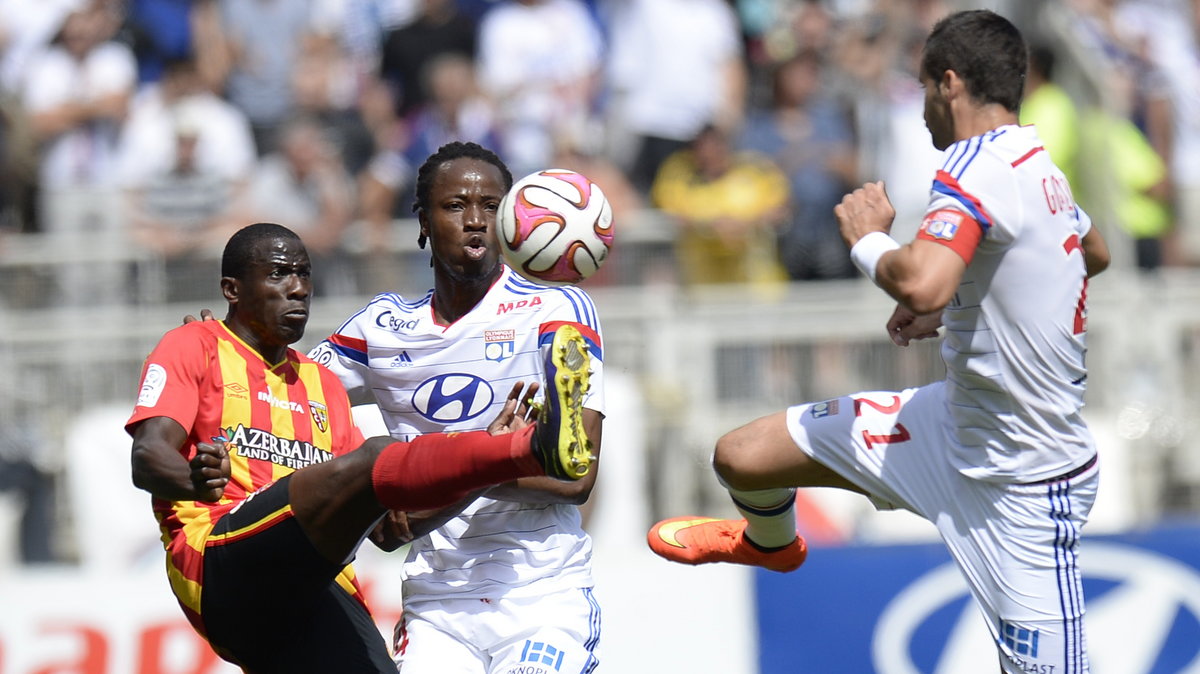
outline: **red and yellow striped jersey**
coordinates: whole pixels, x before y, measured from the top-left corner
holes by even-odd
[[[143,365],[140,396],[125,429],[132,432],[137,423],[153,417],[169,417],[190,433],[179,453],[190,460],[198,443],[227,442],[231,464],[231,478],[219,503],[152,500],[168,556],[168,572],[173,590],[186,610],[199,614],[204,545],[216,521],[249,495],[310,464],[324,462],[358,447],[365,440],[352,419],[348,397],[336,375],[290,348],[283,362],[270,364],[218,320],[188,323],[165,334]],[[345,589],[361,599],[352,568],[347,566],[337,580]]]

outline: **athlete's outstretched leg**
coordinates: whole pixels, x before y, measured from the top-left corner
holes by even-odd
[[[574,327],[566,324],[556,332],[546,362],[545,403],[537,423],[514,433],[494,436],[482,431],[419,436],[411,442],[400,442],[388,437],[369,438],[359,449],[328,462],[293,472],[289,487],[293,512],[313,543],[329,560],[338,561],[352,557],[358,545],[386,510],[420,510],[440,508],[455,503],[473,491],[527,476],[548,475],[562,479],[578,479],[588,472],[593,457],[582,422],[582,401],[588,386],[590,358],[582,337]]]

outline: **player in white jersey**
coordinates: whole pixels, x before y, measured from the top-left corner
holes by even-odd
[[[495,230],[498,203],[513,182],[508,170],[492,152],[472,143],[450,143],[429,158],[419,172],[416,205],[423,245],[431,241],[435,286],[426,296],[411,301],[391,293],[380,294],[309,354],[335,371],[352,395],[377,402],[391,435],[407,439],[423,433],[484,429],[518,382],[541,382],[541,351],[561,323],[575,324],[586,340],[592,359],[591,388],[584,402],[584,426],[598,454],[604,407],[603,360],[600,324],[591,298],[578,287],[550,288],[532,283],[501,264]],[[403,621],[397,630],[396,659],[403,674],[504,674],[529,671],[589,672],[596,667],[601,613],[592,596],[591,539],[582,529],[578,505],[586,501],[596,478],[594,468],[585,478],[569,484],[549,479],[523,479],[476,494],[449,510],[394,515],[390,546],[413,540],[405,566]]]
[[[794,488],[829,485],[867,494],[880,508],[903,507],[933,522],[963,573],[995,639],[1003,672],[1088,672],[1080,574],[1077,565],[1078,537],[1093,502],[1098,481],[1095,444],[1080,414],[1083,405],[1087,278],[1105,269],[1110,257],[1102,237],[1074,202],[1063,174],[1051,163],[1033,128],[1016,126],[1027,58],[1022,36],[1010,22],[988,10],[955,13],[937,24],[926,42],[920,78],[926,91],[925,120],[944,161],[933,182],[928,210],[914,241],[902,246],[888,235],[895,213],[880,183],[868,184],[845,197],[834,213],[856,265],[899,303],[886,328],[898,346],[944,332],[945,381],[899,392],[866,392],[792,407],[726,434],[717,443],[713,465],[745,519],[671,518],[652,527],[647,540],[656,553],[680,563],[736,562],[789,572],[803,564],[807,548],[795,532]]]

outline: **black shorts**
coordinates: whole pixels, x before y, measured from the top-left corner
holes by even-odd
[[[218,653],[253,673],[281,672],[291,674],[341,672],[396,673],[380,631],[364,606],[334,581],[343,566],[329,562],[318,553],[291,513],[288,495],[289,478],[285,477],[218,520],[210,536],[242,532],[223,540],[210,538],[204,554],[204,577],[201,598],[201,617],[209,641]]]

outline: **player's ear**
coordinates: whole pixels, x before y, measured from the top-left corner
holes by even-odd
[[[417,215],[419,226],[418,245],[420,249],[424,249],[429,236],[429,229],[425,213],[423,209],[417,209]]]
[[[220,286],[222,294],[227,301],[232,304],[236,303],[240,294],[240,284],[237,279],[230,277],[222,277],[220,280]]]
[[[943,97],[948,98],[952,96],[957,95],[965,91],[964,84],[962,80],[955,71],[947,69],[938,84],[939,90]]]

